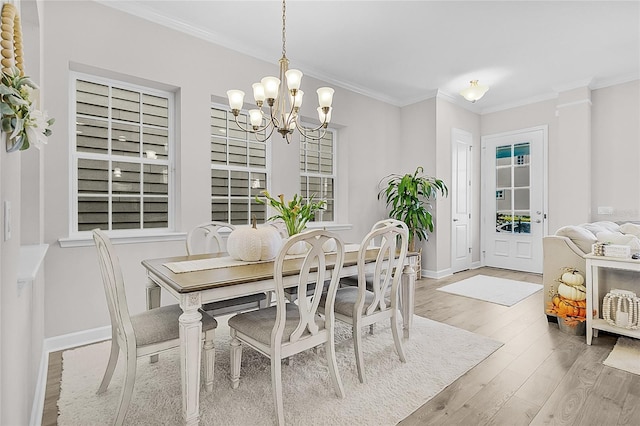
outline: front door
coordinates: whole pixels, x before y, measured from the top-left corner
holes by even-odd
[[[482,228],[484,261],[487,266],[538,273],[542,273],[542,237],[546,234],[545,211],[546,206],[545,189],[547,128],[545,126],[519,131],[482,137],[482,176],[483,182],[482,201],[483,207]]]

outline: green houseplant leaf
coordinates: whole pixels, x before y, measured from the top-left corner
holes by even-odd
[[[431,176],[424,175],[422,167],[417,167],[414,173],[405,175],[391,174],[383,178],[379,184],[378,199],[384,198],[386,205],[390,208],[389,217],[405,222],[409,230],[409,245],[413,251],[415,244],[415,236],[420,240],[427,239],[427,232],[433,232],[434,223],[431,211],[431,201],[435,200],[439,194],[444,197],[448,196],[448,188],[442,180]]]

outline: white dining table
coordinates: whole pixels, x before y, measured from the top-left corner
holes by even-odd
[[[202,315],[199,310],[203,304],[248,295],[268,292],[276,289],[273,275],[274,261],[269,261],[248,263],[234,260],[224,254],[208,254],[143,260],[142,265],[147,269],[147,309],[152,309],[160,306],[161,287],[177,299],[183,312],[179,318],[182,402],[183,417],[186,425],[198,425],[200,418],[199,400],[200,384]],[[418,253],[409,253],[403,272],[400,293],[404,338],[409,338],[413,314],[415,283],[415,270]],[[357,263],[358,245],[347,245],[343,267],[339,276],[344,277],[357,275]],[[285,286],[290,287],[296,286],[302,258],[286,259],[284,267]],[[377,248],[368,248],[366,255],[367,262],[373,267],[378,252]],[[327,259],[329,265],[335,258],[335,254],[328,254]]]

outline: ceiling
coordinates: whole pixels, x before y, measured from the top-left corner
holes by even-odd
[[[475,112],[484,113],[555,97],[558,92],[588,85],[594,89],[640,78],[640,1],[365,1],[361,0],[321,1],[289,0],[286,5],[286,46],[291,68],[298,68],[306,74],[398,106],[405,106],[440,94]],[[282,17],[281,2],[272,0],[250,1],[208,1],[102,0],[101,3],[193,35],[257,58],[274,63],[274,74],[282,49],[281,33]],[[490,87],[486,95],[473,105],[458,94],[473,78]],[[250,92],[251,82],[247,82],[246,92]]]

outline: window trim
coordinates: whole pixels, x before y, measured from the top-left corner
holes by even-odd
[[[167,228],[130,229],[108,230],[104,231],[111,237],[121,241],[134,242],[141,242],[174,239],[182,233],[176,232],[177,195],[176,190],[176,156],[178,140],[177,136],[176,110],[177,100],[175,91],[166,90],[93,74],[70,70],[69,75],[69,140],[69,192],[68,237],[59,239],[59,243],[63,247],[83,246],[85,241],[92,240],[91,231],[78,231],[78,159],[76,126],[77,116],[77,81],[82,80],[155,96],[166,97],[168,101],[168,119],[167,134],[169,141],[167,155],[167,169],[168,173],[167,190]],[[84,153],[79,157],[93,159],[94,154]],[[109,137],[113,119],[109,117],[108,121]],[[142,161],[133,161],[137,164],[148,164]],[[109,153],[107,157],[113,160],[113,155]],[[111,213],[109,213],[109,223],[111,226]],[[104,159],[105,155],[99,155],[100,160]],[[142,197],[141,204],[145,203]]]
[[[304,172],[299,169],[298,178],[299,178],[298,187],[300,189],[302,179],[302,176],[309,177],[327,177],[333,179],[333,221],[310,221],[307,226],[310,228],[321,228],[325,227],[327,228],[334,227],[339,223],[338,218],[338,207],[339,193],[340,191],[338,181],[337,147],[338,145],[337,141],[339,132],[336,128],[329,126],[326,131],[333,133],[332,162],[332,168],[333,172],[331,175],[318,173],[310,173],[306,171]],[[301,152],[302,150],[302,141],[299,142]],[[308,124],[303,123],[306,127]],[[306,161],[306,155],[305,157],[305,163]]]

